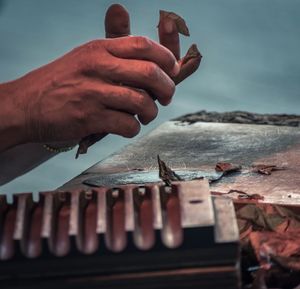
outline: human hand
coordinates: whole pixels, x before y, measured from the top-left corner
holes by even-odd
[[[184,20],[179,16],[172,12],[160,11],[160,20],[158,26],[158,31],[160,43],[171,51],[179,62],[180,67],[180,71],[173,79],[176,85],[178,84],[197,70],[200,64],[202,56],[198,50],[195,44],[192,45],[184,57],[180,60],[180,46],[179,33],[189,36],[189,32]],[[126,9],[121,5],[117,4],[113,4],[107,10],[105,18],[105,33],[107,38],[113,38],[122,37],[130,35],[130,17]],[[81,154],[86,153],[89,147],[107,135],[106,133],[95,134],[84,137],[79,143],[79,147],[76,155],[76,159]]]
[[[62,57],[47,65],[32,72],[16,81],[15,85],[19,88],[17,93],[13,96],[21,114],[17,115],[22,124],[23,142],[46,142],[72,140],[84,137],[91,134],[100,133],[111,133],[129,137],[135,136],[140,131],[140,123],[147,124],[156,117],[158,109],[153,99],[157,99],[162,105],[166,105],[170,102],[176,88],[170,77],[177,75],[179,68],[177,61],[169,50],[155,42],[143,37],[123,37],[109,40],[96,40],[78,47]],[[138,120],[133,116],[137,114]]]

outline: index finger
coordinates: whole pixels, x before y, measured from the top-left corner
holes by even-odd
[[[153,41],[146,37],[136,36],[131,37],[124,37],[118,38],[111,40],[106,40],[106,47],[109,52],[116,57],[121,58],[127,59],[146,60],[153,62],[159,66],[166,73],[170,76],[174,76],[178,74],[180,68],[175,57],[171,51],[158,43]]]

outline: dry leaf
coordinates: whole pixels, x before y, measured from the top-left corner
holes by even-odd
[[[176,25],[177,29],[178,32],[186,36],[189,36],[189,30],[184,19],[180,16],[173,12],[163,11],[165,10],[160,10],[160,19],[167,18],[168,18],[174,21]]]
[[[102,134],[93,134],[88,136],[84,138],[79,142],[79,146],[75,157],[77,159],[80,154],[84,154],[87,153],[88,148],[103,138],[108,134],[104,133]]]
[[[167,166],[165,162],[160,159],[159,155],[157,155],[158,164],[159,168],[159,178],[163,180],[166,184],[166,185],[170,186],[172,182],[173,181],[178,181],[182,180],[174,171]]]
[[[255,200],[264,200],[264,196],[263,196],[259,194],[249,194],[244,192],[242,193],[240,192],[239,196],[238,194],[238,199],[242,199]]]
[[[225,174],[229,173],[234,172],[240,171],[242,167],[239,165],[234,164],[225,162],[218,162],[215,167],[215,170],[218,172],[223,172]]]
[[[272,260],[276,261],[278,263],[283,267],[289,270],[291,270],[300,271],[300,256],[296,257],[289,257],[275,256],[271,255]],[[300,289],[300,287],[298,288]]]
[[[254,279],[250,288],[294,288],[300,281],[300,241],[300,207],[293,207],[280,205],[262,204],[247,204],[235,203],[236,214],[239,228],[244,263],[247,264],[247,269],[242,274],[247,274],[252,267],[251,275]],[[262,268],[264,272],[263,276],[259,276]],[[252,252],[255,252],[255,259],[252,258]]]
[[[258,164],[251,167],[253,167],[253,172],[255,172],[261,174],[267,175],[271,175],[272,171],[284,170],[286,168],[282,167],[279,167],[275,165],[268,165],[262,164]]]
[[[271,258],[279,260],[288,268],[293,269],[300,268],[300,245],[299,241],[300,237],[300,224],[298,211],[295,208],[293,209],[282,206],[267,204],[248,204],[243,206],[236,204],[236,212],[240,234],[240,238],[242,246],[246,247],[250,246],[254,249],[257,260],[259,261],[261,266],[267,267],[270,263]]]
[[[198,49],[196,44],[192,44],[188,50],[186,54],[183,58],[181,62],[181,66],[182,65],[186,63],[191,59],[199,57],[203,57],[202,56]]]
[[[251,244],[255,251],[257,259],[260,260],[263,258],[274,256],[279,257],[298,257],[298,261],[300,264],[300,245],[299,240],[300,236],[300,232],[287,234],[282,234],[275,232],[260,232],[252,232],[249,237]]]
[[[226,193],[219,192],[215,191],[211,191],[211,194],[214,195],[223,195],[237,193],[238,195],[238,199],[258,200],[263,200],[264,198],[265,197],[258,194],[249,194],[245,192],[240,190],[233,189],[231,190],[230,190]]]

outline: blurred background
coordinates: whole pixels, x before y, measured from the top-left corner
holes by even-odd
[[[191,43],[197,43],[203,57],[201,66],[197,73],[178,86],[173,103],[168,107],[161,107],[159,115],[155,121],[142,129],[139,137],[168,119],[205,109],[215,111],[243,110],[262,113],[300,113],[300,40],[299,36],[300,22],[300,1],[294,0],[185,0],[153,0],[149,1],[130,0],[117,2],[126,6],[131,15],[132,34],[145,35],[157,40],[157,26],[160,9],[176,12],[185,19],[190,29],[191,37],[181,37],[183,55]],[[62,55],[78,45],[96,38],[104,37],[103,24],[106,9],[116,1],[91,0],[87,1],[77,0],[0,0],[0,82],[12,80]],[[27,174],[0,188],[1,193],[47,190],[54,189],[135,139],[127,139],[111,135],[89,149],[88,153],[75,160],[75,150],[61,154]]]

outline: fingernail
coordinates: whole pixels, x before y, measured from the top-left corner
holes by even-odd
[[[165,32],[170,34],[174,32],[176,28],[175,25],[174,21],[170,19],[165,18],[163,23]]]

